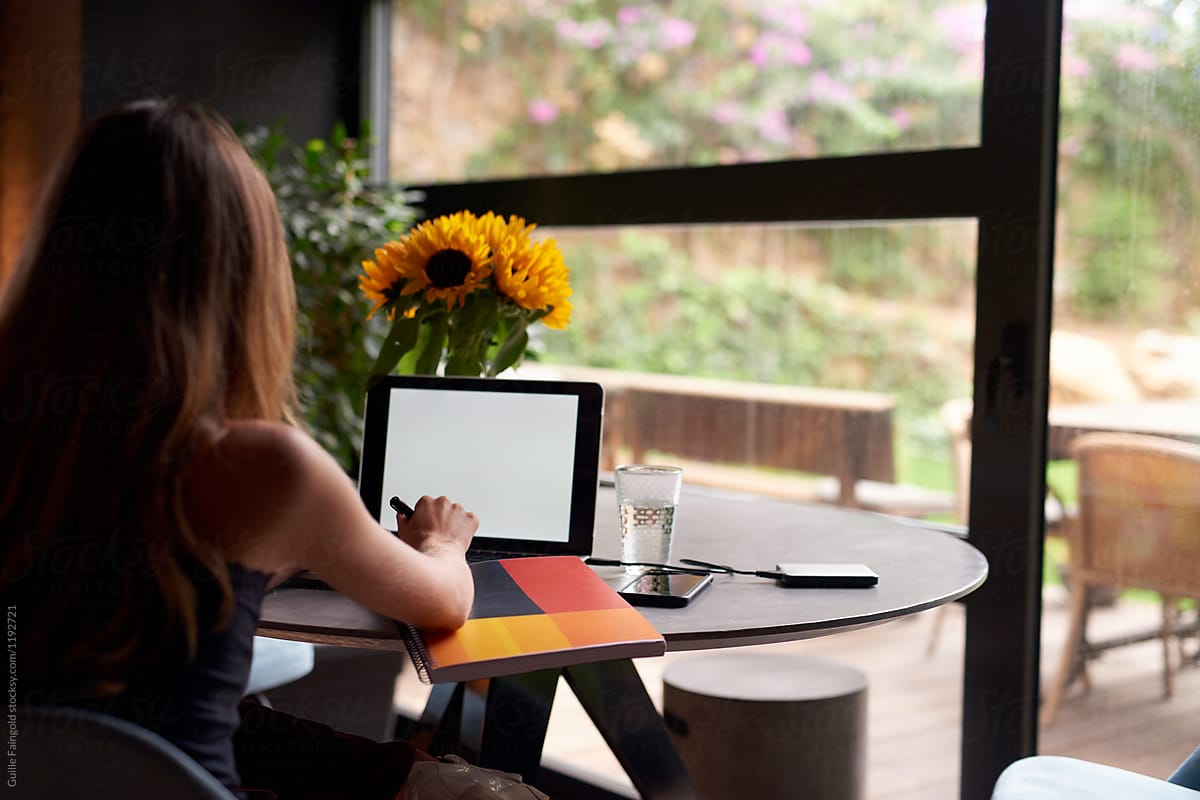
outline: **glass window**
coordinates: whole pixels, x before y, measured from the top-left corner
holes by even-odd
[[[797,399],[811,388],[839,390],[850,405],[863,401],[882,410],[876,422],[865,416],[846,416],[852,425],[881,425],[854,432],[863,449],[859,479],[873,483],[857,487],[862,504],[913,515],[958,522],[953,442],[942,410],[947,401],[969,396],[973,343],[975,222],[938,222],[816,228],[793,225],[727,225],[562,229],[542,231],[557,238],[572,273],[572,323],[562,332],[537,326],[532,346],[540,358],[519,371],[528,374],[569,365],[642,373],[657,373],[740,382],[749,397],[752,383],[795,386]],[[795,449],[796,464],[756,450],[764,442],[735,427],[727,431],[730,440],[701,452],[671,452],[670,444],[691,448],[691,438],[648,443],[663,456],[691,458],[730,469],[705,471],[714,483],[746,487],[747,470],[773,476],[773,491],[796,498],[841,501],[835,468],[801,445]],[[606,419],[611,447],[634,436],[623,436],[619,414]],[[815,442],[829,430],[790,434]],[[608,463],[629,459],[629,451],[605,454]],[[827,418],[821,426],[840,424]]]
[[[960,431],[943,410],[970,395],[974,330],[976,223],[969,220],[825,227],[749,224],[537,229],[558,241],[571,272],[573,316],[565,331],[535,326],[531,349],[539,355],[516,370],[517,377],[579,377],[580,368],[602,383],[615,378],[625,387],[670,374],[678,401],[636,433],[649,436],[642,454],[684,466],[685,482],[830,503],[840,502],[836,462],[842,446],[816,447],[843,421],[861,446],[867,473],[854,498],[869,506],[949,523],[962,521],[959,500],[965,486]],[[964,610],[955,604],[902,623],[765,647],[836,659],[866,671],[871,689],[867,750],[870,797],[957,797],[964,638]],[[752,433],[737,424],[736,402],[698,437],[694,422],[712,387],[706,379],[735,382],[739,400],[762,394],[758,383],[786,389],[784,401],[801,406],[815,393],[825,405],[867,406],[872,413],[844,418],[829,413],[800,428],[769,427],[765,413]],[[546,743],[546,757],[583,772],[623,781],[623,772],[568,691],[559,690]],[[642,405],[632,417],[606,404],[604,461],[624,461],[635,452],[634,425],[663,409]],[[398,697],[409,713],[418,713],[428,688],[406,679]],[[648,688],[661,686],[662,658],[637,662]],[[761,446],[765,438],[779,449],[796,455],[789,465]]]
[[[1160,638],[1164,591],[1185,599],[1178,625],[1194,625],[1195,615],[1185,598],[1200,595],[1194,565],[1183,586],[1167,592],[1188,552],[1200,547],[1195,519],[1200,507],[1200,485],[1188,470],[1188,458],[1200,458],[1200,386],[1200,318],[1196,311],[1200,265],[1195,256],[1200,239],[1200,45],[1197,2],[1073,2],[1066,3],[1062,85],[1058,233],[1051,362],[1050,481],[1073,513],[1072,537],[1052,536],[1047,542],[1048,565],[1042,631],[1043,751],[1079,756],[1166,777],[1199,743],[1184,701],[1194,670],[1179,673],[1172,700],[1164,700],[1164,658],[1175,668],[1195,655],[1194,637],[1180,647],[1172,636],[1167,653]],[[1085,564],[1114,559],[1122,566],[1122,581],[1103,580],[1088,590],[1086,634],[1067,645],[1070,600],[1081,590],[1073,577]],[[1159,564],[1118,547],[1117,541],[1136,541],[1145,554],[1157,553]],[[1097,430],[1156,437],[1148,440],[1095,438]],[[1090,692],[1082,692],[1084,670],[1090,681]],[[1135,640],[1107,650],[1103,646],[1121,640]]]
[[[826,2],[822,0],[683,0],[619,3],[590,0],[568,3],[545,0],[467,0],[457,3],[398,1],[393,4],[390,166],[392,179],[409,184],[673,166],[696,166],[978,144],[984,2],[944,0]]]

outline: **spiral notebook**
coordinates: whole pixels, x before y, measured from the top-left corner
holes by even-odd
[[[663,655],[665,639],[649,622],[576,556],[543,556],[471,563],[476,595],[470,618],[462,628],[451,632],[425,632],[400,622],[408,649],[421,680],[427,683],[456,682],[613,659]]]

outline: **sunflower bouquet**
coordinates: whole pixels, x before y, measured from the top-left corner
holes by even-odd
[[[535,240],[530,236],[536,226],[517,216],[502,217],[491,212],[478,216],[467,210],[423,222],[399,240],[390,241],[374,251],[374,260],[363,260],[359,286],[364,295],[375,303],[367,318],[385,309],[392,325],[372,369],[372,382],[396,370],[412,374],[436,374],[443,361],[445,375],[493,377],[522,360],[529,342],[528,326],[539,321],[552,329],[565,329],[571,314],[569,272],[554,239]]]

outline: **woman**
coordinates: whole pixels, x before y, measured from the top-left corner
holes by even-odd
[[[287,796],[400,797],[415,758],[408,799],[458,796],[432,793],[428,772],[449,769],[468,784],[491,780],[486,771],[439,763],[403,744],[377,745],[244,703],[239,714],[262,592],[302,568],[316,569],[329,584],[382,614],[429,628],[457,628],[469,613],[474,589],[463,554],[478,524],[474,516],[445,498],[422,498],[394,538],[371,518],[339,465],[293,424],[292,356],[295,295],[278,213],[266,180],[224,122],[192,108],[148,100],[127,106],[86,126],[65,165],[0,306],[0,594],[20,615],[18,692],[22,702],[82,704],[126,717],[164,735],[230,787],[259,785]]]

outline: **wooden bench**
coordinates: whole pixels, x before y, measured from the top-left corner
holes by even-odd
[[[651,451],[664,454],[685,468],[685,481],[804,500],[833,502],[845,506],[921,514],[953,509],[953,500],[947,494],[894,485],[894,399],[887,394],[575,367],[555,368],[562,379],[595,381],[604,386],[606,395],[602,467],[609,470],[618,462],[644,463]],[[812,476],[831,476],[822,482]]]

